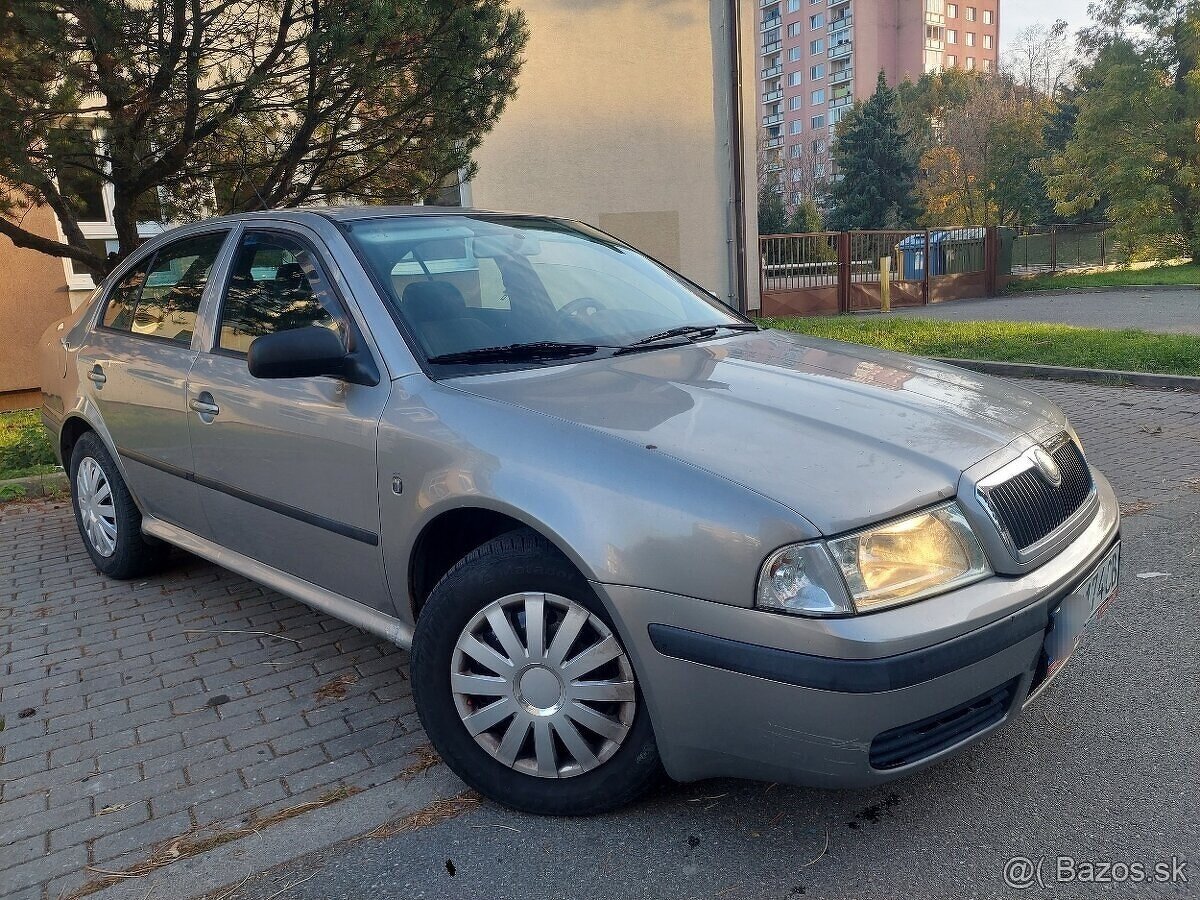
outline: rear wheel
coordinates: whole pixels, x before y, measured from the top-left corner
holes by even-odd
[[[86,433],[73,446],[70,462],[72,503],[78,528],[86,549],[97,569],[109,577],[127,579],[145,575],[160,567],[168,551],[167,545],[141,535],[141,515],[106,447],[94,433]]]
[[[576,815],[605,811],[632,801],[654,783],[661,771],[651,726],[631,662],[589,583],[549,543],[534,533],[522,529],[491,541],[457,564],[434,589],[419,619],[412,654],[413,687],[419,715],[433,743],[452,770],[482,794],[505,805],[537,814]]]

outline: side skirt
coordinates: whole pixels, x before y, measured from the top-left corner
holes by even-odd
[[[413,626],[361,603],[264,564],[160,519],[144,515],[142,525],[143,532],[262,584],[335,618],[408,649],[412,644],[414,630]]]

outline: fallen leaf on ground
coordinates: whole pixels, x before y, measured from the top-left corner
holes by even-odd
[[[314,696],[319,700],[341,700],[345,698],[350,687],[358,681],[358,677],[350,673],[343,673],[317,689]]]

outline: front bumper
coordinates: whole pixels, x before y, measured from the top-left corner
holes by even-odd
[[[594,585],[607,601],[636,668],[667,772],[679,781],[725,776],[833,787],[869,786],[907,774],[961,749],[1015,717],[1034,685],[1051,610],[1096,566],[1118,538],[1119,514],[1116,497],[1106,479],[1095,473],[1100,505],[1091,524],[1057,556],[1023,577],[994,577],[951,593],[892,610],[846,619],[806,619],[635,588]]]

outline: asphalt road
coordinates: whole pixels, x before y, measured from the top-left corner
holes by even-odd
[[[997,321],[1055,323],[1088,327],[1118,329],[1133,328],[1155,332],[1200,334],[1200,290],[1191,287],[1174,290],[1132,290],[1054,294],[1034,294],[955,302],[897,310],[889,314],[893,316],[958,321]]]
[[[523,816],[482,802],[447,820],[392,836],[351,841],[250,879],[228,898],[513,898],[798,898],[1200,896],[1200,537],[1195,524],[1200,515],[1200,404],[1187,395],[1049,384],[1041,388],[1071,412],[1094,464],[1109,472],[1131,514],[1126,518],[1121,595],[1054,686],[1014,724],[940,766],[877,790],[832,792],[727,780],[666,787],[625,811],[590,819],[560,820]],[[1089,863],[1164,864],[1169,875],[1172,860],[1184,863],[1187,883],[1131,883],[1119,864],[1106,873],[1121,883],[1082,883]],[[1012,856],[1041,862],[1041,881],[1027,890],[1010,889],[1002,878]],[[1077,880],[1060,880],[1073,869]]]

